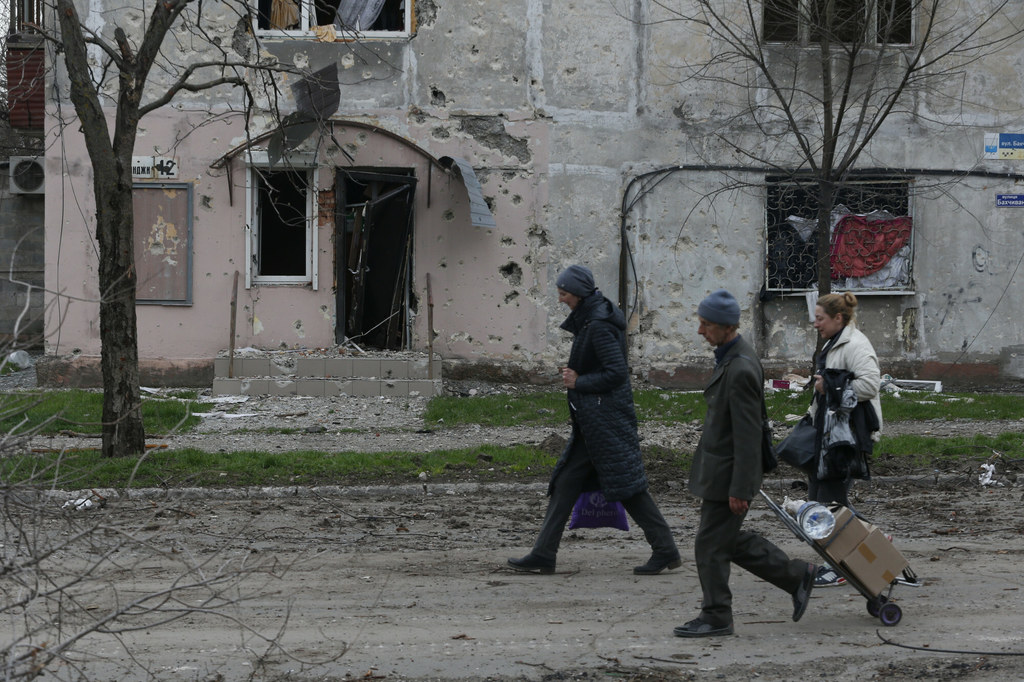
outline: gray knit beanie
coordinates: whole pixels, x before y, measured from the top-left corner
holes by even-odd
[[[588,268],[578,265],[572,265],[560,273],[556,281],[556,286],[560,289],[581,298],[585,298],[591,295],[596,289],[595,281],[591,272]]]
[[[730,326],[739,324],[740,310],[738,303],[734,297],[726,289],[720,289],[711,293],[698,305],[698,315],[709,322]]]

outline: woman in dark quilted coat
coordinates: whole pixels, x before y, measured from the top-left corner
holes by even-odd
[[[524,557],[508,559],[509,567],[522,571],[554,573],[560,538],[580,492],[600,489],[608,501],[621,501],[627,512],[643,530],[653,552],[646,564],[633,568],[637,575],[652,575],[681,566],[680,556],[669,528],[650,494],[640,452],[636,418],[626,359],[625,319],[623,313],[596,288],[591,272],[583,266],[573,265],[561,273],[557,280],[559,300],[572,310],[561,327],[575,335],[567,365],[562,371],[562,380],[566,387],[573,427],[571,437],[553,472],[548,492],[550,499],[543,524],[532,551]]]

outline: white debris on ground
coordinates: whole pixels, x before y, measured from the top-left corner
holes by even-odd
[[[106,502],[106,498],[93,490],[67,500],[63,503],[62,508],[72,511],[85,511],[97,507],[102,507]]]
[[[996,474],[996,468],[994,463],[984,463],[980,465],[981,472],[979,475],[979,484],[984,487],[987,486],[1003,486],[1004,484],[995,478]]]
[[[9,353],[0,365],[9,365],[18,371],[26,369],[33,366],[33,361],[31,356],[25,350],[18,350]]]

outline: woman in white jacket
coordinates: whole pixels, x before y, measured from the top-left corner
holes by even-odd
[[[848,292],[840,294],[830,294],[820,297],[815,308],[814,327],[826,342],[817,360],[817,371],[814,377],[815,398],[809,410],[817,425],[821,422],[816,413],[824,409],[825,369],[848,370],[852,375],[850,385],[856,397],[859,409],[872,411],[866,418],[872,426],[870,435],[865,434],[864,442],[858,443],[858,457],[866,457],[881,430],[882,416],[879,394],[881,376],[876,352],[868,339],[854,324],[855,309],[858,303],[855,294]],[[848,495],[852,479],[858,474],[849,474],[842,478],[818,479],[817,470],[810,470],[809,475],[809,500],[825,503],[835,502],[849,507]],[[826,565],[821,567],[815,586],[840,584],[845,581]],[[866,469],[860,477],[866,477]]]

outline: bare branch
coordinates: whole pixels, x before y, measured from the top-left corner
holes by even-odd
[[[796,176],[816,186],[818,254],[829,254],[831,213],[836,194],[866,155],[876,154],[880,138],[898,115],[907,114],[923,122],[931,117],[944,126],[963,124],[956,119],[970,103],[963,97],[967,68],[1024,38],[1011,0],[972,4],[951,0],[909,0],[899,6],[912,14],[886,15],[897,6],[871,0],[855,2],[776,2],[754,0],[723,4],[714,0],[652,0],[657,13],[645,24],[654,28],[674,22],[692,28],[691,37],[708,56],[699,60],[666,65],[682,74],[682,81],[708,85],[717,126],[700,133],[716,141],[715,152],[724,147],[756,168],[773,169],[781,176]],[[819,258],[818,293],[830,291],[831,272],[827,257]],[[916,105],[916,97],[950,101],[953,106],[940,114]]]

